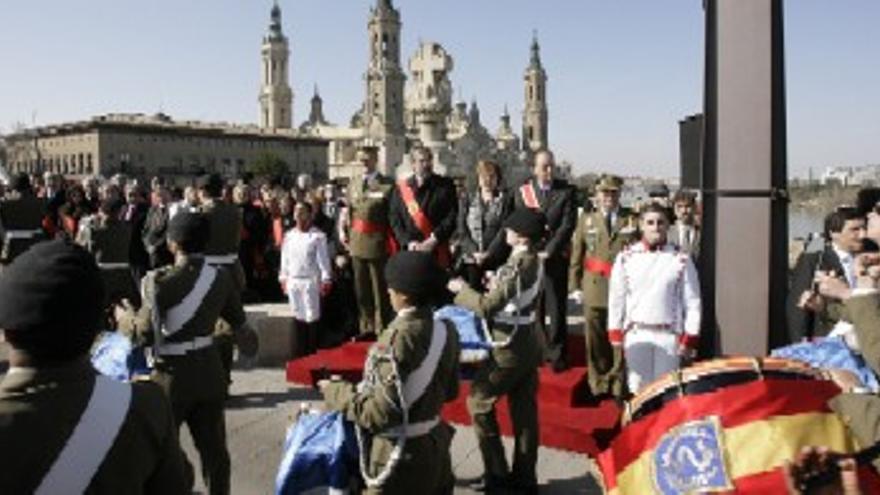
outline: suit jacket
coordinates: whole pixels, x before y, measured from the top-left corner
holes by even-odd
[[[788,334],[791,342],[798,342],[805,338],[824,336],[828,334],[839,316],[839,306],[834,304],[828,307],[821,314],[813,314],[796,307],[803,292],[811,290],[816,270],[827,271],[833,271],[842,277],[845,272],[838,256],[831,246],[826,246],[823,251],[803,253],[799,258],[792,273],[790,286],[786,304],[786,314]]]
[[[527,182],[532,184],[542,212],[546,216],[548,236],[542,249],[547,252],[549,260],[567,258],[569,254],[571,237],[577,221],[577,208],[575,204],[574,188],[565,181],[557,179],[552,180],[550,189],[544,197],[536,180],[532,178]],[[522,192],[519,188],[515,193],[515,208],[526,207]]]
[[[682,252],[689,254],[695,260],[699,257],[699,253],[701,238],[701,234],[700,230],[697,226],[693,225],[686,227],[678,223],[674,223],[670,227],[667,234],[667,238],[669,242],[679,247]],[[682,243],[682,229],[688,231]]]
[[[210,236],[205,248],[205,255],[212,255],[221,256],[239,253],[242,225],[242,212],[236,205],[220,200],[215,199],[202,203],[199,210],[208,218],[210,225]]]
[[[166,234],[169,218],[167,206],[156,205],[150,208],[145,218],[142,234],[142,241],[144,246],[149,254],[150,262],[153,268],[165,265],[171,262],[172,258],[167,246]]]
[[[433,227],[433,235],[441,243],[448,242],[455,231],[458,207],[458,200],[455,186],[452,180],[446,177],[433,174],[425,181],[421,188],[417,188],[415,178],[411,177],[405,180],[414,191],[416,199],[422,211],[430,221]],[[399,187],[395,187],[391,197],[389,219],[395,238],[403,249],[411,242],[420,242],[426,239],[425,235],[417,228],[401,196]]]
[[[608,285],[610,274],[610,268],[619,252],[629,244],[637,239],[636,222],[634,214],[627,208],[619,207],[611,231],[608,231],[603,213],[599,210],[582,214],[572,239],[572,254],[569,266],[569,291],[582,290],[585,306],[605,309],[608,305]],[[606,275],[585,270],[585,262],[589,257],[609,266]]]
[[[6,375],[0,383],[0,445],[6,446],[0,452],[0,494],[33,493],[51,467],[70,437],[89,401],[96,379],[96,373],[87,360],[82,359],[53,368],[24,368]],[[183,455],[180,448],[171,409],[161,390],[152,383],[133,383],[131,401],[123,423],[114,441],[86,490],[90,494],[141,494],[154,493],[181,494],[186,492]]]
[[[509,251],[503,226],[503,221],[513,212],[515,199],[509,191],[501,189],[492,204],[483,204],[478,190],[462,198],[459,208],[457,238],[460,245],[461,255],[468,256],[481,251],[488,255],[483,267],[494,267],[503,263]],[[477,242],[478,237],[482,241],[479,246]]]
[[[389,202],[395,187],[393,180],[376,172],[372,180],[366,180],[363,175],[356,176],[348,186],[348,195],[349,211],[351,222],[359,221],[366,222],[377,229],[373,232],[362,232],[350,227],[349,242],[350,253],[354,257],[368,259],[379,259],[387,256],[386,238],[388,234],[387,230],[389,226]]]

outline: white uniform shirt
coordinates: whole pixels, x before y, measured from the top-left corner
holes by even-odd
[[[327,248],[327,242],[325,234],[313,225],[308,231],[304,232],[295,227],[285,234],[281,250],[281,263],[278,280],[287,282],[293,279],[310,279],[326,283],[331,281],[332,277]]]
[[[616,258],[610,275],[608,326],[611,343],[622,343],[624,331],[641,325],[645,328],[661,329],[681,335],[680,341],[688,345],[694,344],[699,333],[701,321],[701,302],[698,276],[691,258],[671,243],[653,251],[642,241],[626,247]]]

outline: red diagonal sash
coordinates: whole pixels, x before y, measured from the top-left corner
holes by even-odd
[[[434,228],[430,220],[421,208],[416,198],[414,189],[408,184],[406,180],[400,180],[397,185],[402,199],[407,210],[414,224],[426,240],[432,235]],[[435,250],[435,256],[439,265],[444,268],[451,266],[451,255],[448,244],[444,242],[438,244]]]
[[[528,182],[520,187],[520,192],[522,196],[523,201],[526,207],[533,209],[540,209],[540,204],[537,198],[532,182]]]

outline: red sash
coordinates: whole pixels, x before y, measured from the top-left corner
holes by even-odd
[[[533,185],[531,181],[521,186],[520,190],[524,205],[529,208],[534,209],[540,209],[540,204],[537,198]]]
[[[589,272],[601,276],[605,278],[609,278],[612,270],[612,265],[611,263],[596,257],[591,257],[587,256],[584,261],[584,268]]]
[[[434,228],[430,220],[422,210],[416,198],[415,193],[405,179],[398,181],[398,187],[401,197],[408,212],[416,227],[422,234],[425,239],[429,238],[433,232]],[[451,254],[448,244],[444,242],[438,244],[435,250],[435,257],[439,265],[444,268],[451,267]]]
[[[390,257],[399,251],[399,246],[389,226],[374,223],[358,218],[352,220],[351,230],[363,234],[374,234],[383,233],[385,236],[385,243],[386,251]]]

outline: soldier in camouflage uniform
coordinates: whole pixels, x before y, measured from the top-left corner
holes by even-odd
[[[431,304],[443,286],[444,275],[429,254],[417,252],[403,252],[391,258],[386,266],[385,274],[388,281],[391,304],[398,315],[381,334],[368,355],[363,382],[358,386],[337,380],[319,382],[327,409],[341,411],[361,430],[362,436],[372,440],[361,447],[361,461],[367,485],[366,494],[431,494],[452,493],[454,481],[451,468],[450,447],[453,429],[439,418],[442,405],[456,397],[458,392],[458,333],[446,322],[434,320]]]
[[[535,247],[545,232],[544,215],[532,209],[522,208],[513,212],[505,222],[507,242],[512,248],[509,258],[499,269],[487,292],[477,292],[459,278],[450,282],[449,289],[456,293],[455,304],[468,308],[487,320],[496,341],[490,359],[479,367],[473,381],[467,403],[473,422],[485,468],[482,488],[489,492],[502,492],[506,489],[513,489],[527,493],[537,493],[536,469],[538,440],[538,428],[536,395],[538,384],[537,368],[542,360],[541,350],[543,333],[536,329],[536,306],[542,290],[543,268]],[[495,411],[496,402],[504,395],[508,396],[515,440],[512,470],[508,468]]]
[[[142,284],[143,303],[139,310],[129,307],[117,307],[115,316],[121,331],[137,342],[150,344],[156,361],[153,378],[163,386],[169,396],[177,426],[186,423],[201,457],[202,473],[211,494],[229,494],[230,460],[226,442],[224,409],[227,381],[220,354],[212,336],[217,319],[222,317],[232,326],[241,353],[253,356],[256,352],[256,334],[246,326],[245,314],[240,302],[237,281],[227,268],[210,265],[203,254],[208,237],[208,221],[201,215],[182,211],[170,221],[168,228],[169,247],[175,257],[174,265],[149,271]]]
[[[358,311],[360,335],[365,336],[374,335],[379,330],[385,327],[391,316],[391,312],[384,275],[384,268],[389,254],[388,247],[390,228],[388,221],[389,200],[394,186],[394,181],[376,171],[377,151],[375,147],[364,147],[358,151],[357,159],[363,166],[363,171],[352,180],[348,187],[348,207],[343,217],[343,242],[347,245],[351,257]]]
[[[607,335],[608,282],[614,259],[625,246],[637,239],[636,232],[637,219],[631,211],[619,206],[619,196],[623,182],[621,178],[611,175],[602,175],[596,185],[597,197],[596,211],[582,214],[573,236],[569,278],[569,292],[582,291],[585,322],[586,353],[588,380],[591,393],[595,396],[609,394],[621,398],[625,392],[622,371],[623,359],[620,351],[612,348]]]

